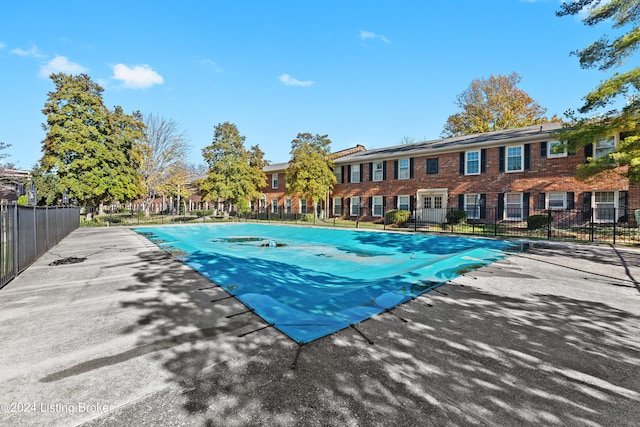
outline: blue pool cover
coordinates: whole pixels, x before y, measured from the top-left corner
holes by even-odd
[[[139,233],[174,255],[224,289],[266,321],[298,343],[306,343],[358,323],[397,305],[405,302],[466,272],[491,263],[506,256],[510,243],[496,240],[443,236],[241,223],[237,224],[226,223],[189,226],[170,226],[134,229]]]

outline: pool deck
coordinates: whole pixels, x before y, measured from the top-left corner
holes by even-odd
[[[244,311],[244,307],[220,289],[131,230],[116,227],[76,230],[0,291],[0,426],[130,426],[185,425],[204,426],[306,425],[317,426],[422,425],[481,426],[639,425],[640,409],[640,250],[633,248],[549,242],[467,274],[415,300],[357,325],[301,347],[271,327],[239,337],[265,325],[254,313],[226,317]],[[51,265],[52,262],[70,257],[86,258],[82,263]]]

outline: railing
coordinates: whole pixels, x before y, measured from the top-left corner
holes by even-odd
[[[123,225],[130,226],[150,224],[203,223],[230,221],[257,222],[270,222],[351,228],[388,229],[404,231],[432,232],[495,237],[518,237],[538,239],[611,243],[640,244],[640,232],[634,209],[604,208],[561,210],[525,210],[521,208],[473,208],[463,211],[456,208],[438,209],[416,209],[405,214],[405,220],[391,223],[388,216],[389,208],[383,211],[378,208],[373,212],[379,215],[373,216],[369,207],[363,206],[353,210],[354,215],[349,215],[352,209],[346,208],[344,216],[327,215],[324,211],[314,216],[311,209],[306,213],[284,208],[275,211],[264,208],[251,212],[234,212],[216,215],[211,211],[196,211],[144,216],[142,211],[130,211],[94,216],[90,223],[83,218],[83,225],[106,226]]]
[[[73,207],[30,207],[2,204],[0,210],[0,289],[79,226],[79,208]]]

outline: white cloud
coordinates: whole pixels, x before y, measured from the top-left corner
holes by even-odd
[[[40,77],[47,77],[53,73],[78,74],[86,72],[86,68],[80,65],[70,61],[64,56],[56,56],[40,68]]]
[[[200,62],[201,64],[206,66],[212,69],[214,72],[219,73],[223,73],[223,70],[216,62],[209,59],[202,59]]]
[[[154,85],[164,83],[163,77],[156,72],[148,65],[140,65],[129,67],[123,64],[118,64],[113,67],[113,79],[122,81],[122,86],[133,89],[142,89],[150,87]]]
[[[6,46],[7,45],[3,42],[0,42],[0,50],[3,50]]]
[[[297,86],[309,86],[315,83],[312,81],[301,81],[291,77],[290,75],[286,74],[280,74],[279,79],[282,83],[286,85]]]
[[[48,56],[46,55],[41,53],[36,46],[32,46],[30,49],[26,50],[20,48],[16,48],[10,51],[12,53],[19,56],[26,57],[28,56],[38,58],[45,58]]]
[[[375,39],[379,40],[386,44],[389,44],[390,42],[385,36],[376,34],[376,33],[370,31],[360,30],[360,37],[362,40]]]

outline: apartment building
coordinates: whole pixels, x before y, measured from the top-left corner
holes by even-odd
[[[600,222],[627,221],[627,207],[640,207],[640,187],[630,184],[625,175],[625,167],[603,172],[584,181],[575,179],[577,167],[591,157],[598,158],[614,150],[621,137],[617,134],[572,153],[567,152],[562,143],[553,137],[553,132],[561,128],[560,124],[552,123],[521,128],[366,150],[362,148],[338,153],[335,159],[337,183],[319,209],[329,217],[357,217],[363,219],[382,218],[389,209],[410,210],[416,220],[439,223],[445,221],[446,212],[451,209],[464,210],[469,220],[483,220],[488,214],[505,221],[522,221],[535,211],[548,210],[580,212],[588,219]],[[306,213],[311,211],[310,200],[286,195],[284,184],[286,164],[265,167],[268,183],[263,196],[272,212]]]

